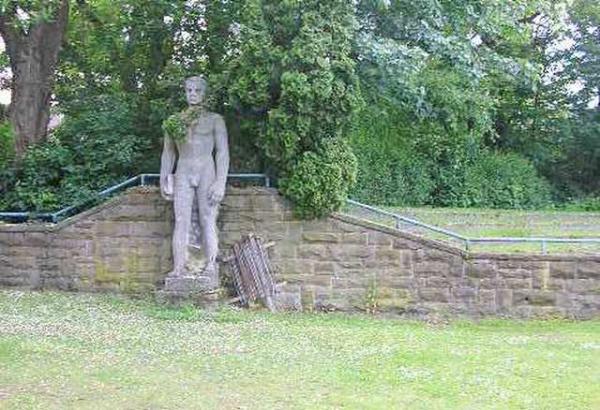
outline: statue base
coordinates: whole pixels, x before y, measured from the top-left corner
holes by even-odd
[[[158,302],[166,303],[172,305],[181,305],[187,303],[191,303],[206,308],[216,307],[221,299],[222,292],[218,285],[218,281],[213,277],[205,275],[193,275],[188,274],[179,276],[169,276],[165,278],[165,284],[164,289],[157,292],[156,294]]]
[[[180,276],[170,276],[165,279],[165,285],[164,290],[170,292],[194,293],[201,292],[207,292],[215,289],[217,286],[214,285],[212,278],[208,276],[186,275]]]

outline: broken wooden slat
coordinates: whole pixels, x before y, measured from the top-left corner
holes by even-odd
[[[265,246],[260,238],[251,234],[243,237],[241,241],[233,245],[232,255],[225,260],[230,264],[236,290],[242,304],[247,306],[250,302],[260,299],[270,311],[275,311],[275,283],[273,279],[273,269],[268,256]]]

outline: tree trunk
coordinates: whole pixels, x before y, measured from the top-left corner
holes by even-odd
[[[15,151],[17,158],[23,154],[28,146],[39,142],[45,138],[48,126],[54,74],[58,61],[58,57],[65,33],[68,19],[68,0],[62,0],[52,20],[39,22],[33,26],[26,32],[15,28],[11,23],[11,15],[0,16],[0,31],[4,39],[12,71],[12,90],[11,103],[9,109],[9,119],[16,134]]]

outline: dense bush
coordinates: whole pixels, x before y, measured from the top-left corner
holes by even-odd
[[[338,209],[343,205],[348,195],[349,189],[356,183],[356,173],[357,161],[349,145],[340,139],[332,139],[324,142],[316,152],[305,152],[289,177],[281,180],[280,185],[282,193],[295,202],[295,212],[300,216],[308,218],[320,217]]]
[[[386,110],[380,107],[363,111],[356,119],[352,135],[351,143],[358,160],[358,172],[357,185],[351,192],[352,196],[361,201],[376,204],[402,206],[420,206],[424,205],[464,207],[517,208],[533,208],[548,205],[550,200],[550,188],[548,183],[540,177],[531,162],[516,154],[504,154],[490,151],[475,139],[449,133],[445,136],[429,122],[424,126],[416,122],[409,123],[401,113],[386,114]]]
[[[590,197],[573,200],[563,206],[563,209],[568,210],[566,211],[600,212],[600,197],[596,197],[590,196]]]
[[[355,120],[351,137],[351,145],[358,161],[357,185],[351,190],[351,196],[358,200],[373,204],[405,206],[420,205],[432,203],[435,185],[433,173],[435,167],[433,163],[417,152],[405,136],[407,132],[402,126],[398,125],[383,112],[378,113],[365,109]]]
[[[0,170],[6,168],[8,164],[14,155],[14,133],[12,127],[8,121],[2,121],[0,124]]]
[[[134,120],[135,107],[118,96],[100,96],[93,99],[89,99],[79,107],[77,112],[73,112],[45,143],[30,148],[26,153],[19,167],[11,177],[9,183],[12,188],[5,197],[3,207],[16,210],[29,210],[48,211],[89,199],[96,192],[127,177],[141,172],[139,168],[147,152],[150,142],[146,136],[137,135]]]
[[[229,83],[229,102],[241,114],[254,114],[248,119],[258,124],[257,144],[270,171],[280,178],[281,192],[295,203],[299,216],[314,217],[338,209],[354,180],[355,160],[346,144],[340,141],[346,137],[349,119],[362,102],[351,49],[356,23],[352,4],[343,0],[290,2],[247,0],[242,8],[242,19],[240,27],[240,53],[229,62],[227,72],[223,75]]]
[[[480,157],[466,168],[463,192],[457,203],[452,205],[464,207],[511,208],[527,209],[544,207],[550,204],[551,192],[549,183],[539,176],[534,166],[528,160],[517,154],[511,153],[506,154],[483,151]]]

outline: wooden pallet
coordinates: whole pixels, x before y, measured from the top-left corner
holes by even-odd
[[[270,262],[267,249],[275,243],[264,244],[261,238],[251,234],[242,237],[241,240],[233,245],[231,256],[223,260],[230,264],[234,285],[239,296],[240,303],[244,306],[248,306],[250,302],[259,300],[272,312],[276,311],[275,302],[275,283],[273,277],[274,271]]]

